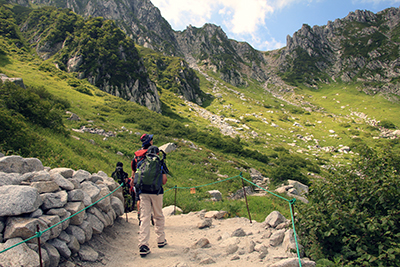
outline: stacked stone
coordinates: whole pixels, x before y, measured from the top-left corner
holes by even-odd
[[[84,170],[75,171],[68,168],[56,168],[52,169],[43,166],[42,162],[35,158],[23,158],[19,156],[6,156],[0,158],[0,252],[14,245],[35,235],[39,226],[41,246],[41,256],[45,266],[58,266],[62,258],[68,259],[72,255],[79,255],[82,260],[97,260],[98,254],[85,244],[94,235],[102,233],[104,228],[113,225],[115,219],[124,213],[122,189],[120,188],[108,197],[102,199],[119,186],[114,180],[105,173],[101,171],[93,175]],[[30,240],[0,254],[0,262],[5,266],[40,266],[38,253],[39,249],[37,237]],[[102,200],[92,206],[92,204],[101,199]],[[62,221],[61,225],[53,226]],[[72,218],[68,217],[75,214]]]

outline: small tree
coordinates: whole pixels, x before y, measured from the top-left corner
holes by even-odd
[[[400,266],[400,201],[399,156],[394,154],[391,149],[385,149],[381,154],[365,146],[359,149],[360,157],[349,167],[343,167],[339,169],[324,180],[313,184],[309,195],[310,205],[298,205],[299,214],[298,218],[301,239],[305,246],[307,255],[315,260],[325,258],[347,266]]]

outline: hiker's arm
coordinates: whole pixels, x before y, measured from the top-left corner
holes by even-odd
[[[162,174],[162,183],[164,186],[167,182],[167,174]]]
[[[132,182],[133,180],[135,175],[136,165],[134,160],[132,160],[131,163],[132,174],[131,176]]]

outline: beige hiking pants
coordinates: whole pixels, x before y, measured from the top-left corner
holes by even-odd
[[[150,226],[151,214],[153,210],[154,227],[157,239],[157,243],[165,242],[165,234],[164,230],[165,220],[162,210],[163,204],[163,194],[155,195],[157,194],[150,194],[140,193],[140,217],[141,223],[139,233],[139,240],[138,244],[140,249],[140,246],[145,245],[149,247],[150,231]]]

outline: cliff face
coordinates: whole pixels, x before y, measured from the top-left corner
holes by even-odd
[[[140,57],[133,41],[127,37],[112,21],[107,21],[101,18],[91,18],[85,21],[73,12],[66,9],[62,10],[51,7],[33,10],[21,26],[21,30],[37,53],[44,60],[51,58],[58,68],[68,72],[73,72],[81,79],[86,79],[92,84],[106,92],[143,105],[156,112],[161,112],[161,104],[155,84],[149,79],[146,69]]]
[[[309,75],[303,80],[307,84],[312,84],[319,80],[326,82],[340,80],[345,82],[354,81],[362,82],[373,91],[384,91],[399,94],[399,86],[394,82],[400,76],[399,63],[399,50],[400,10],[396,8],[391,8],[375,14],[371,12],[358,10],[350,13],[347,17],[330,22],[325,26],[316,26],[312,27],[305,25],[291,37],[287,36],[287,46],[282,52],[280,58],[280,71],[285,72],[295,71],[294,67],[305,61]],[[377,87],[376,83],[383,84]],[[375,83],[373,88],[370,83]]]

